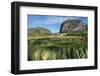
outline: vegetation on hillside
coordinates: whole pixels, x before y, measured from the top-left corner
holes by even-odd
[[[42,36],[46,35],[50,35],[51,33],[51,31],[45,28],[39,27],[35,27],[37,28],[32,28],[28,29],[28,36],[29,36],[33,37],[31,36],[35,37],[33,36],[38,36],[42,35]]]

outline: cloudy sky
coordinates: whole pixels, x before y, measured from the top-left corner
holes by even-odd
[[[78,19],[82,21],[85,25],[87,24],[88,26],[88,18],[86,17],[70,16],[51,16],[47,15],[49,16],[45,15],[28,15],[28,28],[32,28],[41,27],[48,29],[53,33],[59,32],[62,22],[69,19]]]

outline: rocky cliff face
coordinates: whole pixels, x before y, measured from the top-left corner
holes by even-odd
[[[82,31],[86,30],[86,28],[84,24],[79,20],[67,20],[65,21],[61,24],[60,33],[75,32],[78,31]]]

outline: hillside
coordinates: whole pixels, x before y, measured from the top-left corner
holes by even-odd
[[[51,31],[45,28],[39,27],[35,27],[37,28],[32,28],[28,29],[28,35],[31,36],[42,36],[40,35],[44,36],[42,35],[47,35],[51,34]]]
[[[86,26],[81,22],[83,21],[78,20],[74,19],[76,20],[67,20],[65,21],[61,24],[60,33],[64,33],[73,32],[80,32],[88,30],[86,28]]]

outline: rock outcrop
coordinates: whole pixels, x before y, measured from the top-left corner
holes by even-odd
[[[83,24],[81,20],[68,20],[64,21],[61,25],[60,32],[61,33],[73,32],[80,31],[78,32],[86,30],[86,26]]]

